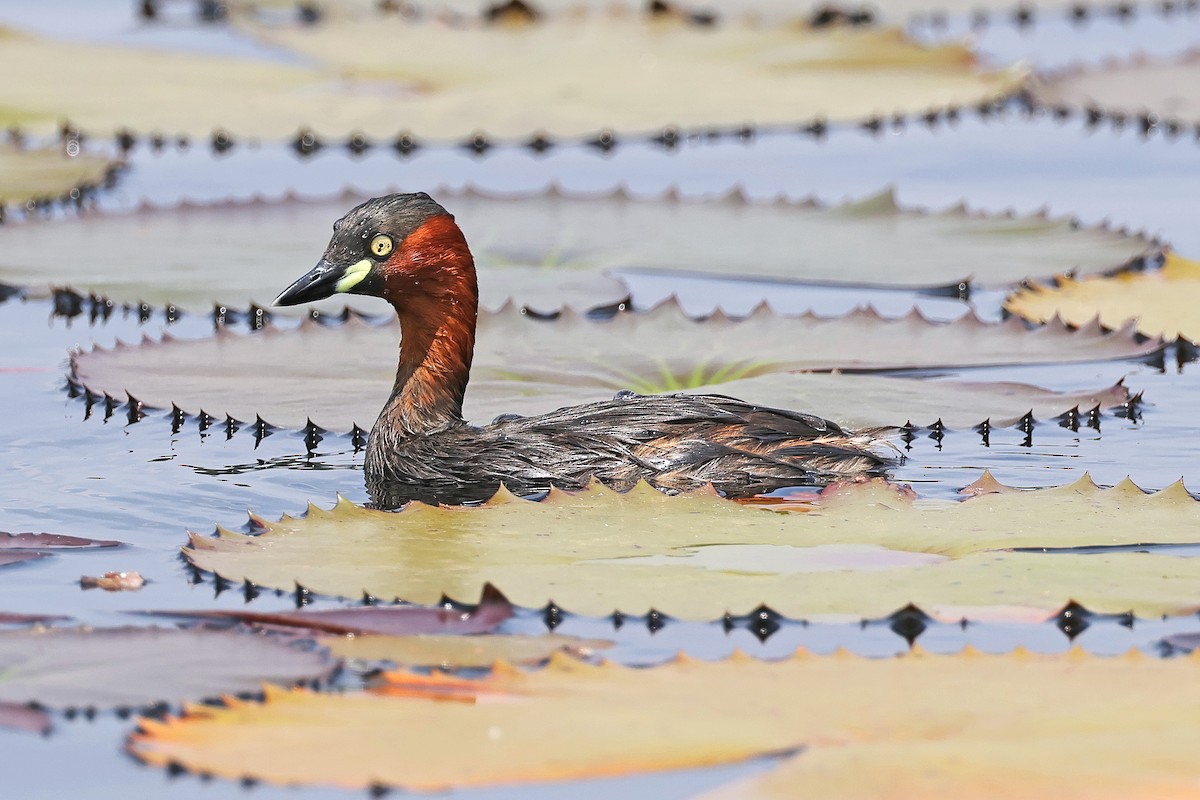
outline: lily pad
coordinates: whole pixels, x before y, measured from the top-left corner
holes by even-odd
[[[481,313],[479,337],[465,412],[469,420],[488,421],[503,413],[536,414],[572,404],[606,399],[623,388],[646,393],[689,390],[714,392],[769,406],[799,409],[854,426],[928,424],[939,418],[950,427],[966,427],[990,418],[994,424],[1008,424],[1032,409],[1037,417],[1054,416],[1073,407],[1118,406],[1127,396],[1121,384],[1101,391],[1063,394],[1017,383],[976,383],[838,374],[799,374],[797,370],[938,368],[955,364],[994,364],[1135,356],[1154,350],[1156,343],[1138,344],[1127,332],[1105,336],[1097,328],[1073,334],[1062,328],[1032,335],[1018,324],[989,325],[972,318],[941,325],[912,316],[894,322],[863,312],[832,320],[780,317],[764,309],[740,323],[721,316],[695,323],[672,302],[646,314],[627,314],[599,323],[569,312],[553,321],[534,320],[511,307],[494,314]],[[73,378],[93,392],[119,397],[129,394],[150,406],[229,415],[240,420],[262,419],[286,427],[301,427],[309,419],[331,430],[369,429],[390,392],[400,331],[398,323],[372,325],[353,318],[343,325],[327,326],[308,321],[295,331],[272,328],[249,336],[222,329],[212,338],[196,340],[164,339],[75,354]]]
[[[224,707],[190,707],[186,717],[144,721],[127,743],[131,754],[153,765],[171,764],[231,779],[249,777],[277,784],[330,784],[358,790],[373,785],[425,791],[611,776],[718,764],[800,750],[774,769],[717,791],[717,796],[879,798],[882,785],[893,798],[1079,797],[1101,799],[1187,796],[1195,786],[1194,742],[1200,734],[1200,658],[1151,660],[1135,652],[1116,658],[1097,658],[1076,650],[1064,655],[984,655],[970,648],[957,656],[929,655],[920,650],[897,658],[873,659],[850,655],[814,656],[802,651],[783,661],[763,662],[740,656],[712,664],[683,658],[653,669],[590,665],[559,657],[546,669],[529,673],[501,665],[482,681],[394,672],[370,692],[329,695],[270,688],[263,703],[231,701]],[[644,724],[645,709],[654,709],[654,725]]]
[[[438,192],[470,241],[479,270],[482,307],[496,311],[509,301],[542,313],[615,305],[630,294],[613,272],[641,270],[806,283],[832,283],[907,288],[956,287],[963,283],[1003,288],[1027,278],[1048,278],[1068,270],[1080,275],[1115,272],[1133,260],[1157,254],[1160,246],[1142,236],[1077,226],[1067,219],[974,214],[958,208],[936,213],[900,208],[889,191],[856,203],[826,208],[809,202],[755,202],[736,193],[722,199],[636,198],[621,190],[603,195],[568,195],[553,191],[515,196]],[[237,203],[140,211],[132,214],[93,214],[71,221],[34,221],[0,228],[0,280],[45,290],[47,284],[70,285],[126,303],[146,302],[206,312],[216,304],[237,307],[266,304],[324,251],[332,223],[363,198],[348,196],[321,202]],[[390,307],[376,298],[340,295],[317,306],[327,311],[347,304],[370,313],[391,313]],[[54,258],[61,249],[83,248],[91,255],[83,261]]]
[[[493,26],[471,21],[448,23],[433,18],[416,23],[377,18],[335,20],[320,26],[272,26],[247,24],[243,27],[264,42],[313,59],[346,80],[405,89],[394,104],[408,113],[404,123],[420,135],[444,138],[466,135],[477,128],[504,137],[526,136],[538,130],[561,136],[595,134],[600,126],[622,131],[646,131],[668,124],[689,127],[750,122],[762,125],[794,123],[815,118],[848,120],[998,99],[1018,89],[1024,76],[1021,70],[984,71],[964,45],[918,46],[896,28],[814,30],[798,24],[766,26],[735,19],[715,27],[698,28],[670,15],[648,20],[635,15],[596,11],[584,14],[548,16],[536,25]],[[463,51],[473,54],[469,63],[460,58]],[[319,119],[311,127],[327,128]]]
[[[765,27],[744,23],[699,29],[674,19],[647,20],[635,15],[599,12],[557,17],[537,26],[491,26],[478,22],[448,23],[434,16],[333,20],[318,26],[271,28],[242,19],[241,28],[296,58],[272,60],[71,43],[71,59],[61,59],[62,42],[7,33],[0,55],[0,71],[13,75],[29,64],[39,64],[38,80],[5,82],[0,88],[0,125],[21,124],[48,130],[64,116],[87,130],[108,132],[124,127],[206,136],[217,125],[243,137],[290,138],[303,126],[342,140],[355,131],[389,137],[406,128],[425,138],[463,138],[481,128],[496,136],[529,136],[541,130],[556,136],[594,134],[603,127],[639,132],[671,125],[789,124],[816,118],[849,119],[997,100],[1021,87],[1022,70],[984,71],[965,45],[920,46],[896,29],[812,30],[800,25]],[[107,86],[102,96],[89,88]]]
[[[1110,327],[1126,326],[1134,319],[1138,331],[1148,336],[1186,339],[1200,343],[1200,262],[1184,259],[1173,253],[1168,253],[1162,270],[1126,274],[1103,278],[1095,276],[1079,280],[1071,277],[1060,278],[1055,285],[1035,284],[1012,295],[1004,302],[1007,310],[1029,320],[1057,325],[1064,321],[1073,325],[1101,324]]]
[[[1200,51],[1196,49],[1181,58],[1171,61],[1154,60],[1144,57],[1131,61],[1112,63],[1097,69],[1070,70],[1038,81],[1033,87],[1034,97],[1047,106],[1062,105],[1078,108],[1099,108],[1106,112],[1133,115],[1150,113],[1162,120],[1173,119],[1185,124],[1200,120]]]
[[[0,625],[24,625],[41,624],[65,620],[70,618],[62,615],[30,614],[0,612]]]
[[[49,557],[56,551],[68,551],[120,547],[122,542],[110,540],[96,540],[80,537],[57,534],[25,532],[14,534],[0,531],[0,567],[23,563]]]
[[[16,534],[4,532],[0,532],[0,550],[75,550],[119,547],[121,543],[114,540],[96,540],[80,537],[58,534],[25,532]]]
[[[33,551],[17,551],[15,552],[0,552],[0,567],[19,564],[47,557],[49,554]]]
[[[219,631],[124,627],[101,629],[56,629],[0,631],[0,703],[36,703],[52,707],[139,707],[164,702],[215,697],[226,693],[257,692],[264,681],[287,684],[327,678],[336,666],[320,653],[306,652],[258,636]]]
[[[520,3],[534,13],[534,20],[543,20],[559,15],[578,15],[581,11],[618,10],[622,13],[640,13],[659,18],[675,17],[702,26],[744,19],[796,24],[802,21],[830,17],[829,25],[849,21],[836,15],[870,14],[858,25],[882,20],[892,24],[903,24],[916,17],[934,14],[961,15],[995,13],[997,21],[1010,19],[1018,8],[1025,9],[1033,20],[1041,13],[1058,15],[1079,6],[1077,0],[1040,0],[1035,4],[1018,5],[1012,0],[892,0],[882,5],[856,1],[831,3],[827,0],[724,0],[718,4],[701,0],[679,0],[649,4],[632,0],[573,0],[569,3],[554,3],[544,1]],[[525,23],[530,21],[528,13],[495,0],[435,0],[421,3],[421,10],[461,22],[463,17],[474,16],[496,25]],[[341,17],[358,18],[389,13],[374,0],[340,0],[334,4],[321,5],[322,20]],[[231,0],[229,6],[236,12],[254,15],[263,8],[295,9],[291,0]]]
[[[488,580],[497,584],[519,605],[539,607],[549,601],[578,614],[645,613],[652,608],[671,616],[705,620],[766,605],[788,616],[837,614],[879,618],[911,602],[928,608],[1006,605],[1055,611],[1072,599],[1096,611],[1149,615],[1190,613],[1200,609],[1200,560],[1142,553],[1056,554],[1011,551],[1026,548],[1146,542],[1191,543],[1200,540],[1200,506],[1180,484],[1149,496],[1128,482],[1106,491],[1086,479],[1058,489],[987,494],[961,502],[914,501],[884,484],[852,484],[826,493],[807,513],[784,513],[737,504],[704,492],[668,497],[643,484],[624,496],[596,484],[578,495],[555,491],[542,503],[520,500],[503,491],[479,508],[436,508],[413,502],[397,513],[362,509],[343,499],[329,512],[311,505],[305,518],[285,517],[253,537],[218,528],[216,538],[192,534],[184,555],[195,567],[235,580],[290,590],[296,583],[329,595],[395,597],[419,603],[472,595]],[[791,566],[819,546],[851,544],[946,557],[856,570],[837,563],[825,572]],[[757,564],[749,555],[759,547]]]
[[[48,714],[42,710],[24,705],[0,702],[0,728],[40,734],[45,735],[52,729],[52,722]]]
[[[59,149],[50,148],[26,149],[10,144],[0,144],[0,175],[5,176],[0,188],[0,205],[11,204],[21,205],[33,199],[62,197],[74,189],[88,184],[95,185],[103,183],[115,163],[99,156],[85,153],[69,156]]]
[[[304,634],[331,633],[346,635],[378,634],[394,636],[415,636],[427,634],[476,634],[490,632],[513,615],[513,607],[504,596],[489,585],[484,585],[479,605],[470,611],[439,607],[432,608],[413,606],[385,607],[369,607],[265,613],[242,610],[183,611],[151,612],[159,615],[211,621],[234,621]]]
[[[0,228],[0,280],[29,285],[33,296],[48,294],[52,285],[71,285],[121,303],[147,303],[206,313],[216,305],[243,309],[254,303],[266,307],[295,274],[314,263],[328,242],[332,223],[364,198],[349,196],[330,201],[236,202],[171,209],[148,209],[126,214],[95,213],[73,220],[33,220]],[[545,228],[545,213],[555,202],[549,197],[514,203],[521,212],[513,216],[510,202],[471,193],[455,199],[460,222],[471,236],[479,269],[482,307],[497,309],[511,300],[540,313],[554,313],[567,304],[582,309],[619,304],[630,296],[623,282],[584,263],[563,265],[554,261],[563,257]],[[347,305],[370,314],[392,314],[390,306],[376,298],[344,295],[312,305],[325,312],[339,311]],[[47,248],[83,247],[91,254],[86,264],[55,258]],[[570,216],[580,225],[586,220],[583,212]]]
[[[451,668],[476,668],[489,667],[499,661],[517,664],[534,664],[562,654],[574,657],[586,657],[611,646],[612,641],[583,639],[557,634],[532,635],[504,634],[466,636],[428,635],[397,636],[375,635],[348,637],[325,637],[319,640],[335,657],[368,661],[387,661],[400,665]]]

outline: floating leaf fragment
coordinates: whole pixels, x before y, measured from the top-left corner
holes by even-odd
[[[109,571],[100,576],[81,576],[80,581],[81,588],[86,589],[98,588],[109,592],[122,591],[137,591],[144,587],[146,581],[141,574],[135,571],[127,572]]]
[[[578,495],[555,491],[542,503],[518,500],[503,492],[478,508],[434,508],[414,502],[398,513],[367,510],[342,499],[330,512],[311,505],[305,518],[284,517],[251,537],[218,527],[216,538],[192,534],[183,554],[193,566],[236,580],[285,589],[297,583],[327,595],[393,597],[424,604],[474,595],[485,582],[495,582],[518,606],[539,607],[550,601],[567,610],[588,615],[658,612],[703,621],[765,605],[789,617],[828,614],[882,617],[912,602],[934,614],[940,607],[1013,606],[1055,612],[1072,599],[1095,612],[1179,615],[1200,609],[1200,560],[1154,553],[1044,554],[1010,549],[1146,542],[1149,531],[1160,544],[1200,541],[1200,504],[1179,484],[1149,496],[1129,482],[1101,491],[1087,478],[1060,488],[983,495],[962,502],[915,500],[876,482],[840,486],[826,493],[805,513],[785,513],[737,504],[703,491],[669,498],[643,484],[623,495],[596,484]],[[873,561],[867,569],[846,569],[843,561],[814,572],[813,549],[830,546],[857,545],[940,557],[897,565]]]
[[[374,15],[361,21],[331,20],[319,26],[269,27],[242,20],[242,29],[294,57],[269,60],[71,43],[69,64],[61,58],[63,42],[7,33],[0,55],[0,71],[14,75],[31,63],[40,65],[36,80],[6,82],[0,89],[0,125],[18,124],[48,133],[65,116],[86,130],[108,133],[123,128],[206,137],[218,125],[236,137],[285,139],[304,129],[344,141],[353,133],[390,139],[404,129],[423,139],[461,139],[481,130],[498,137],[595,135],[603,127],[634,133],[668,126],[790,124],[819,118],[843,120],[1000,100],[1022,86],[1023,70],[983,70],[965,45],[918,46],[898,29],[812,30],[799,25],[764,27],[746,23],[699,29],[673,20],[650,21],[631,15],[599,12],[559,17],[531,27],[495,27],[476,22],[448,23],[432,15],[414,19]],[[109,87],[102,96],[88,89],[98,85]]]
[[[161,702],[209,698],[228,693],[257,692],[264,681],[286,684],[327,678],[336,666],[320,653],[307,652],[257,636],[221,631],[123,627],[102,629],[60,628],[37,630],[0,631],[0,702],[21,703],[35,702],[49,707],[139,707]]]
[[[1035,322],[1048,322],[1057,326],[1062,321],[1074,325],[1100,324],[1112,328],[1123,327],[1135,319],[1138,331],[1147,336],[1185,339],[1200,343],[1200,263],[1168,252],[1162,269],[1107,277],[1092,276],[1082,279],[1063,277],[1054,285],[1035,284],[1012,295],[1004,303],[1008,311]]]
[[[532,664],[544,661],[559,653],[578,658],[588,657],[612,645],[611,641],[578,638],[559,634],[528,635],[510,634],[485,635],[420,635],[402,636],[372,635],[349,637],[325,637],[319,640],[335,657],[371,661],[387,661],[406,666],[434,666],[444,668],[477,668],[488,667],[499,661],[517,664]]]
[[[495,311],[509,301],[542,313],[613,305],[626,299],[630,291],[612,272],[644,270],[738,278],[916,288],[955,286],[967,280],[978,286],[1005,287],[1027,278],[1046,278],[1072,269],[1079,275],[1114,272],[1133,260],[1154,256],[1160,247],[1146,238],[1038,215],[1017,217],[970,213],[960,208],[931,213],[898,207],[891,191],[847,205],[827,207],[805,202],[756,202],[735,193],[723,199],[635,198],[622,190],[600,195],[564,194],[560,191],[504,196],[421,187],[435,193],[456,218],[471,245],[479,269],[482,306]],[[283,287],[318,258],[327,244],[331,224],[364,198],[348,196],[332,201],[227,204],[88,216],[66,221],[31,221],[0,228],[0,280],[45,288],[46,284],[68,285],[125,303],[173,304],[184,309],[208,313],[215,303],[234,308],[269,304]],[[371,313],[391,312],[379,299],[342,295],[318,305],[326,312],[347,304]],[[88,260],[53,258],[58,249],[86,248]]]
[[[984,655],[969,649],[957,655],[929,655],[920,650],[895,658],[874,659],[850,655],[815,656],[802,651],[786,660],[765,663],[742,656],[711,664],[683,658],[649,670],[556,658],[546,669],[526,673],[503,665],[481,680],[387,672],[385,684],[368,692],[331,695],[270,689],[263,703],[231,701],[224,707],[190,707],[186,717],[144,721],[127,743],[130,753],[152,765],[178,764],[195,772],[237,779],[247,776],[275,784],[330,784],[352,789],[379,786],[425,791],[588,778],[712,765],[799,750],[775,768],[716,791],[717,796],[879,798],[881,786],[894,798],[1072,797],[1077,798],[1186,797],[1195,790],[1194,742],[1200,734],[1200,658],[1150,660],[1134,652],[1113,659],[1090,656],[1079,650],[1059,655]]]
[[[798,374],[798,370],[875,370],[1059,361],[1065,358],[1133,357],[1154,351],[1158,343],[1138,343],[1128,331],[1104,335],[1098,328],[1072,333],[1062,327],[1029,333],[1018,320],[993,326],[971,316],[950,324],[931,323],[915,315],[892,321],[864,311],[833,319],[777,316],[764,308],[742,322],[719,316],[700,322],[688,319],[674,302],[644,314],[623,314],[601,323],[567,311],[554,321],[532,319],[511,307],[496,313],[482,313],[465,412],[469,419],[482,423],[504,413],[535,414],[574,404],[609,398],[622,389],[648,393],[680,391],[714,392],[769,406],[802,410],[852,425],[902,425],[909,420],[967,427],[989,418],[998,425],[1014,422],[1031,409],[1041,419],[1078,407],[1117,406],[1127,398],[1123,385],[1093,392],[1063,394],[1016,383],[978,383],[848,375]],[[302,427],[310,419],[330,430],[370,429],[394,381],[399,324],[375,325],[355,319],[333,327],[308,321],[297,330],[268,329],[249,336],[222,329],[208,339],[145,341],[137,347],[98,348],[73,356],[73,377],[95,394],[136,397],[147,406],[228,415],[245,421],[260,418],[284,427]]]
[[[57,199],[69,195],[70,190],[89,185],[95,186],[103,183],[115,164],[106,158],[84,152],[71,157],[58,148],[27,149],[11,144],[0,144],[0,175],[5,176],[0,186],[0,204],[20,204],[39,199]]]

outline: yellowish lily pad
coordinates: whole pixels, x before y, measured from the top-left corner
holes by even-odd
[[[623,495],[596,484],[578,495],[555,491],[542,503],[516,499],[504,491],[479,508],[436,508],[413,502],[398,513],[367,510],[342,499],[330,512],[311,505],[303,518],[284,517],[253,537],[218,527],[216,538],[193,534],[184,554],[192,565],[231,580],[289,589],[296,584],[329,595],[395,597],[418,603],[435,603],[442,597],[473,597],[490,580],[519,605],[539,607],[551,600],[569,611],[591,615],[658,612],[689,619],[713,619],[725,613],[745,613],[763,603],[788,616],[839,614],[878,618],[912,602],[926,608],[1002,605],[1054,611],[1073,599],[1096,611],[1152,615],[1200,610],[1200,559],[1127,552],[1083,555],[1013,552],[1010,548],[1200,542],[1200,506],[1180,484],[1150,496],[1129,483],[1104,491],[1086,479],[1058,489],[987,494],[962,502],[916,501],[876,481],[828,490],[806,514],[739,505],[703,491],[669,498],[644,484]],[[861,568],[843,552],[841,561],[813,549],[856,544],[941,558],[883,561],[873,557]]]
[[[85,153],[69,156],[58,148],[27,149],[10,144],[0,144],[0,204],[22,204],[33,199],[62,197],[75,188],[89,184],[96,185],[103,183],[115,163],[104,157]]]
[[[597,13],[561,16],[535,26],[490,26],[478,21],[451,24],[433,15],[415,19],[375,15],[363,20],[332,19],[321,25],[277,28],[240,20],[244,30],[298,58],[275,61],[71,43],[71,59],[60,58],[61,42],[9,34],[0,50],[0,70],[13,75],[37,63],[37,80],[7,81],[0,88],[0,124],[18,122],[48,128],[64,115],[85,129],[108,132],[123,127],[205,136],[218,125],[238,136],[284,138],[305,127],[343,139],[355,130],[387,138],[406,128],[425,138],[462,138],[481,128],[496,136],[593,134],[604,127],[639,132],[672,124],[685,126],[795,123],[815,117],[846,119],[989,101],[1006,96],[1021,86],[1022,71],[984,71],[964,45],[919,46],[897,29],[811,30],[799,25],[761,27],[746,23],[699,29],[676,19],[648,20],[637,15]]]
[[[133,755],[156,766],[172,764],[232,779],[249,777],[277,784],[327,784],[356,789],[378,785],[425,791],[600,777],[728,763],[762,755],[799,750],[775,769],[717,791],[715,796],[882,798],[931,798],[1161,798],[1188,797],[1195,789],[1194,743],[1200,734],[1200,657],[1152,661],[1134,652],[1112,659],[1072,652],[1060,655],[982,655],[972,649],[950,657],[917,651],[897,658],[873,659],[849,655],[813,656],[802,651],[777,663],[738,657],[711,664],[682,658],[654,669],[634,669],[608,664],[594,666],[559,657],[547,668],[529,674],[501,665],[480,681],[389,672],[383,685],[366,693],[328,694],[270,689],[263,703],[230,700],[225,707],[193,706],[183,718],[144,720],[127,745]]]
[[[1081,279],[1066,277],[1059,279],[1056,285],[1035,284],[1012,295],[1004,302],[1007,310],[1028,320],[1058,324],[1061,320],[1073,325],[1101,324],[1110,327],[1122,327],[1135,320],[1138,331],[1147,336],[1188,339],[1200,343],[1200,264],[1169,252],[1162,270],[1125,274],[1104,278],[1094,276]]]

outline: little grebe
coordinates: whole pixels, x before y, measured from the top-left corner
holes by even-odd
[[[287,306],[322,299],[341,292],[383,297],[396,309],[401,327],[399,366],[392,392],[371,432],[365,455],[366,485],[375,506],[392,509],[413,498],[429,502],[458,503],[485,498],[502,483],[518,494],[584,486],[593,477],[622,490],[643,479],[664,490],[683,490],[710,484],[727,495],[745,496],[791,485],[823,485],[837,479],[877,471],[892,462],[882,451],[891,447],[868,432],[853,433],[816,416],[748,404],[725,396],[677,394],[644,396],[622,391],[614,399],[566,408],[531,417],[505,416],[482,428],[465,423],[461,413],[475,342],[478,293],[474,262],[466,241],[451,215],[425,193],[395,194],[365,202],[334,223],[332,239],[318,265],[286,289],[274,302]]]

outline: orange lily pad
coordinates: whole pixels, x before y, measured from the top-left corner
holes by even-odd
[[[894,798],[1072,797],[1076,798],[1185,797],[1195,789],[1194,741],[1200,734],[1200,657],[1150,660],[1136,652],[1117,658],[1092,657],[1078,650],[1063,655],[983,655],[971,649],[955,656],[934,656],[919,650],[897,658],[873,659],[849,655],[815,656],[802,652],[779,662],[762,662],[738,656],[712,664],[683,659],[652,669],[589,665],[559,656],[544,670],[528,673],[500,664],[483,680],[395,672],[368,692],[330,695],[270,688],[263,703],[228,700],[224,707],[192,706],[182,718],[143,720],[127,747],[140,760],[235,779],[248,777],[276,784],[326,784],[355,789],[380,786],[426,791],[589,778],[723,764],[769,754],[795,752],[775,769],[717,790],[713,796],[880,798],[882,786]]]
[[[1079,326],[1100,324],[1112,328],[1135,324],[1138,331],[1147,336],[1185,339],[1200,343],[1200,264],[1169,252],[1161,270],[1123,274],[1110,277],[1061,278],[1053,285],[1035,284],[1012,295],[1005,302],[1005,309],[1028,320],[1048,323],[1056,327],[1064,322]]]

